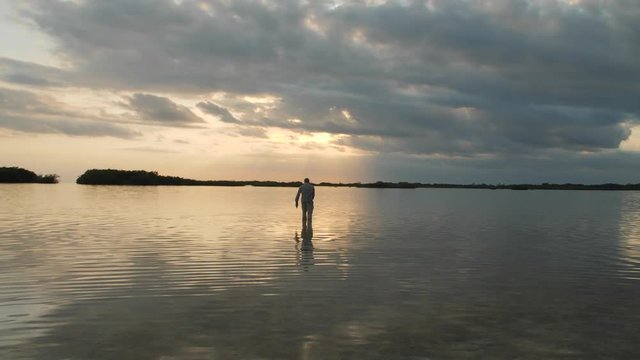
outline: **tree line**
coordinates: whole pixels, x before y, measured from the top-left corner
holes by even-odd
[[[58,175],[54,174],[39,175],[32,171],[17,167],[0,167],[0,183],[39,183],[54,184],[58,182]]]
[[[164,176],[155,171],[135,170],[100,169],[90,169],[77,178],[76,183],[84,185],[138,185],[157,186],[168,185],[191,186],[247,186],[270,187],[297,187],[301,185],[300,181],[287,182],[275,181],[267,181],[203,180],[197,180],[173,176]],[[482,189],[493,190],[640,190],[640,184],[620,184],[610,183],[589,185],[573,183],[556,184],[552,183],[532,184],[459,184],[437,183],[403,182],[388,182],[379,181],[368,183],[355,182],[343,183],[322,182],[314,184],[318,186],[337,187],[409,189],[424,188]],[[16,167],[0,167],[0,183],[58,183],[58,174],[38,175],[32,171]]]

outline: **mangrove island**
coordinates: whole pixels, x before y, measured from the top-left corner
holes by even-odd
[[[58,182],[58,175],[55,174],[39,175],[32,171],[25,169],[17,167],[0,167],[0,183],[33,183],[54,184]]]

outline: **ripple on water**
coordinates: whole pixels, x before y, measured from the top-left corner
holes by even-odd
[[[53,186],[0,186],[0,267],[0,348],[12,358],[299,358],[303,359],[448,358],[638,358],[640,259],[640,198],[634,193],[575,192],[508,192],[429,190],[396,190],[319,188],[312,234],[303,232],[297,210],[291,206],[294,189],[241,188],[96,187],[61,184]]]

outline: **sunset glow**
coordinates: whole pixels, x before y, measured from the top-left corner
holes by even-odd
[[[640,175],[634,165],[640,158],[637,125],[639,121],[634,77],[638,70],[632,6],[613,1],[571,0],[528,2],[526,7],[507,1],[332,1],[284,3],[252,0],[241,6],[229,1],[167,0],[145,3],[31,0],[26,2],[0,1],[0,29],[7,39],[0,52],[0,159],[5,165],[36,166],[35,171],[61,173],[63,181],[71,182],[88,167],[122,167],[161,171],[184,176],[267,179],[267,171],[250,172],[255,164],[303,158],[331,164],[320,177],[356,180],[397,180],[469,182],[545,181],[632,182]],[[302,178],[306,170],[291,166],[276,177],[290,179]],[[358,159],[362,172],[345,174],[341,163],[346,160],[352,163]]]

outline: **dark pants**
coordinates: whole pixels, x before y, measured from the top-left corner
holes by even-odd
[[[311,202],[303,202],[301,203],[302,213],[302,219],[303,223],[306,223],[308,218],[308,222],[311,223],[312,221],[312,217],[314,206],[313,201],[309,201]]]

